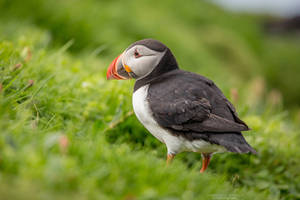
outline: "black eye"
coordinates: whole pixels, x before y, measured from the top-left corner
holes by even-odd
[[[137,58],[141,56],[138,52],[137,49],[134,53],[135,58]]]

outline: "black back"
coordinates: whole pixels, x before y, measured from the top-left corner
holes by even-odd
[[[155,51],[166,52],[162,59],[150,74],[143,78],[136,81],[134,91],[145,85],[149,85],[147,99],[154,118],[161,127],[169,130],[170,134],[183,137],[189,140],[194,140],[201,139],[214,144],[222,145],[228,150],[233,152],[246,153],[248,152],[257,153],[246,141],[242,135],[241,131],[249,130],[248,126],[241,120],[238,117],[234,107],[226,98],[217,86],[210,80],[200,75],[193,73],[180,70],[176,60],[169,48],[157,40],[149,39],[145,39],[132,44],[128,49],[136,45],[143,45]]]
[[[257,153],[246,141],[242,135],[241,131],[249,130],[248,126],[241,120],[239,119],[234,107],[226,98],[217,86],[210,80],[200,75],[194,73],[183,71],[178,69],[165,73],[149,82],[149,86],[147,99],[154,118],[161,127],[168,129],[171,134],[183,137],[189,140],[194,140],[201,139],[214,144],[223,145],[228,151],[243,153],[250,152]]]

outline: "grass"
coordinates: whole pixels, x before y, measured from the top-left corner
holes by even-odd
[[[2,72],[1,111],[1,165],[2,183],[8,180],[17,188],[20,183],[21,189],[16,189],[5,195],[17,195],[28,187],[32,190],[42,190],[42,194],[29,194],[28,198],[43,198],[43,195],[65,195],[69,193],[79,199],[92,198],[117,199],[132,198],[136,197],[144,199],[163,198],[177,198],[188,199],[199,196],[207,196],[218,194],[232,194],[240,197],[242,190],[231,187],[222,176],[216,177],[209,174],[200,177],[196,169],[188,169],[181,162],[175,162],[172,167],[166,168],[164,160],[158,158],[153,150],[134,150],[133,146],[119,143],[110,143],[106,141],[107,128],[110,122],[118,119],[132,109],[128,100],[131,92],[119,84],[106,82],[103,78],[103,69],[96,73],[97,66],[102,65],[98,60],[91,58],[78,59],[71,57],[60,49],[52,52],[45,49],[36,49],[32,46],[19,46],[9,42],[1,42],[2,55],[11,58],[3,64]],[[256,193],[252,192],[246,197],[250,199]],[[205,186],[205,182],[210,182],[213,184]],[[121,102],[122,107],[116,106]],[[130,84],[125,83],[129,88]],[[112,90],[115,94],[111,95]]]
[[[179,3],[161,3],[159,7],[149,6],[151,2],[136,4],[136,1],[126,4],[120,2],[88,1],[29,1],[25,4],[20,1],[2,1],[0,3],[2,10],[0,33],[0,89],[0,193],[3,199],[197,199],[300,199],[300,191],[299,126],[283,104],[281,95],[271,90],[264,69],[276,65],[271,58],[285,59],[279,56],[284,50],[296,65],[298,57],[293,54],[288,54],[288,46],[276,50],[274,55],[264,55],[268,46],[278,44],[261,41],[262,34],[255,23],[256,18],[235,16],[207,4],[193,1],[191,6],[183,5],[177,10]],[[259,153],[257,156],[229,154],[221,154],[215,155],[206,174],[199,174],[201,156],[193,153],[185,153],[178,155],[170,167],[165,167],[166,148],[145,130],[132,113],[131,96],[134,81],[105,81],[105,71],[112,58],[125,48],[134,40],[152,36],[167,42],[184,68],[208,76],[216,82],[237,107],[241,117],[248,123],[252,130],[244,135]],[[150,13],[145,13],[140,8],[148,8]],[[157,29],[158,25],[166,27],[161,30]],[[170,9],[175,12],[161,12]],[[33,7],[39,8],[32,12]],[[237,97],[233,91],[238,91]],[[191,66],[203,66],[198,68]]]
[[[297,35],[271,36],[264,32],[262,20],[258,17],[246,16],[229,13],[207,3],[193,0],[188,4],[184,4],[179,0],[174,1],[170,0],[162,2],[158,0],[147,0],[142,3],[137,1],[124,2],[119,0],[111,1],[105,1],[89,0],[85,1],[31,0],[24,2],[20,0],[0,0],[1,15],[4,30],[14,34],[14,30],[8,29],[10,25],[6,21],[14,19],[21,25],[25,23],[33,24],[49,32],[50,36],[50,45],[58,47],[72,40],[73,44],[70,48],[71,52],[78,53],[87,50],[106,58],[110,58],[133,41],[151,37],[163,41],[173,50],[181,65],[190,70],[200,67],[199,72],[210,77],[214,77],[219,86],[227,83],[227,77],[231,76],[231,79],[246,80],[255,78],[259,73],[265,79],[268,90],[278,89],[284,98],[283,104],[290,107],[299,106],[299,80],[296,75],[300,73],[298,65],[300,61],[298,54],[300,50],[299,39]],[[287,80],[281,77],[292,77]],[[223,71],[217,75],[215,71]]]

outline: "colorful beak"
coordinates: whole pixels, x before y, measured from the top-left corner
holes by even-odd
[[[107,71],[107,78],[108,80],[112,79],[123,80],[132,79],[130,78],[135,77],[135,75],[127,65],[123,66],[122,60],[122,56],[124,55],[123,53],[116,58],[113,61],[110,65]]]
[[[112,62],[109,67],[107,71],[107,80],[116,79],[121,80],[124,79],[120,76],[119,75],[117,72],[117,67],[116,63],[117,63],[119,58],[122,54],[120,55],[112,61]]]

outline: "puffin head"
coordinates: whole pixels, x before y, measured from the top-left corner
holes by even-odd
[[[110,65],[107,71],[107,79],[115,79],[124,80],[132,78],[139,80],[145,78],[156,77],[164,73],[179,68],[175,59],[169,48],[159,41],[152,39],[145,39],[133,43],[122,53],[116,58],[113,61]]]

